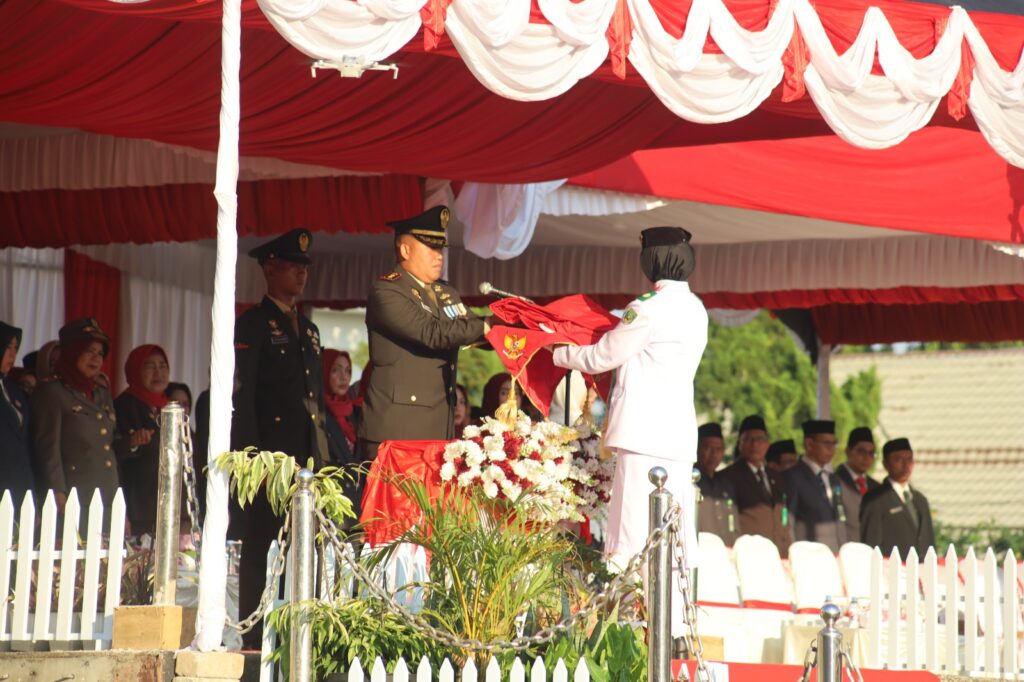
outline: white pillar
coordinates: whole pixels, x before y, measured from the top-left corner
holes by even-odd
[[[819,419],[831,419],[830,392],[830,367],[831,345],[822,343],[819,347],[817,363],[817,406],[816,417]]]
[[[218,205],[217,226],[217,250],[212,317],[209,461],[212,466],[216,456],[230,449],[234,360],[233,333],[235,314],[235,277],[237,254],[237,191],[240,106],[239,87],[241,26],[241,0],[223,0],[222,37],[222,81],[219,142],[214,193]],[[208,476],[206,517],[203,530],[199,583],[199,603],[196,638],[192,646],[201,651],[213,651],[221,647],[226,611],[225,600],[227,571],[225,549],[228,520],[228,479],[226,474],[216,471],[211,467]]]

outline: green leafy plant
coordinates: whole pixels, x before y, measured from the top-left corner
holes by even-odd
[[[229,473],[231,491],[243,508],[252,503],[258,493],[263,491],[273,511],[279,515],[283,514],[297,488],[294,475],[299,471],[299,466],[294,458],[282,452],[258,451],[250,446],[244,450],[224,453],[216,459],[214,466]],[[338,467],[326,466],[315,472],[312,485],[317,505],[329,519],[342,526],[347,519],[354,518],[351,502],[345,494],[343,486],[350,478],[348,473]],[[313,469],[313,462],[310,458],[306,468]]]
[[[613,611],[607,618],[601,620],[588,632],[580,628],[558,638],[552,642],[543,654],[546,661],[555,661],[561,657],[569,669],[574,670],[582,663],[587,664],[592,682],[646,682],[648,650],[643,631],[630,625],[617,623],[617,613]]]
[[[986,550],[991,547],[999,560],[1003,559],[1007,551],[1012,551],[1015,557],[1020,558],[1024,553],[1024,529],[999,526],[994,519],[969,527],[959,527],[939,522],[934,522],[936,539],[935,546],[937,554],[942,558],[950,544],[955,546],[958,556],[963,557],[970,546],[979,556],[983,556]]]
[[[314,679],[321,680],[328,675],[347,671],[355,659],[359,658],[364,668],[369,668],[378,655],[386,664],[391,673],[399,657],[403,657],[413,670],[425,655],[436,670],[451,652],[422,634],[404,619],[388,611],[379,600],[368,598],[334,604],[317,601],[307,603],[312,632]],[[285,604],[272,612],[268,620],[278,634],[278,646],[270,658],[287,672],[289,661],[289,641],[292,619],[292,606]]]

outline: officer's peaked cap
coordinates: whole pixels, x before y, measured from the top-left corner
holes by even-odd
[[[281,260],[310,265],[312,261],[308,252],[312,244],[312,234],[306,228],[296,228],[272,240],[250,250],[248,255],[258,260],[261,265],[271,260]]]
[[[435,249],[447,247],[448,243],[446,230],[450,219],[450,210],[445,206],[436,206],[418,215],[406,219],[388,222],[387,225],[394,229],[396,236],[411,235],[421,242]]]

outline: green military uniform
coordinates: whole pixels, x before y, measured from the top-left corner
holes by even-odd
[[[114,406],[109,390],[98,384],[93,387],[91,396],[56,378],[40,382],[32,396],[32,410],[31,429],[40,488],[68,494],[75,488],[83,511],[82,522],[84,527],[88,507],[95,491],[100,491],[105,509],[109,510],[119,486],[118,457],[128,446],[128,442],[118,436]],[[84,339],[102,343],[105,354],[109,348],[109,340],[94,319],[85,318],[68,323],[59,332],[61,347],[68,348]]]
[[[469,312],[456,290],[446,282],[423,283],[399,266],[375,281],[369,296],[366,315],[372,369],[358,435],[363,442],[377,443],[387,440],[445,440],[453,437],[453,421],[456,398],[457,355],[460,347],[480,340],[484,333],[484,320]],[[446,246],[447,207],[436,207],[419,216],[391,224],[399,235],[410,234],[434,249]]]

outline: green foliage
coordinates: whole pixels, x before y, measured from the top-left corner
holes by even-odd
[[[936,538],[935,547],[940,557],[944,555],[950,544],[954,545],[958,556],[963,556],[969,547],[973,547],[976,553],[983,554],[990,546],[1001,561],[1007,551],[1012,551],[1019,560],[1024,554],[1024,529],[998,526],[994,519],[971,527],[959,527],[935,521],[934,525]]]
[[[309,601],[307,613],[312,626],[313,678],[320,681],[332,673],[346,672],[354,659],[358,657],[365,670],[372,666],[376,657],[381,657],[388,667],[388,672],[392,672],[398,659],[402,657],[414,668],[425,655],[436,670],[451,652],[444,647],[423,635],[406,620],[388,611],[379,600],[364,598],[333,604],[317,601]],[[271,660],[280,664],[280,669],[287,672],[289,663],[289,637],[292,621],[292,607],[286,603],[270,614],[269,621],[278,633],[279,647],[271,654]]]
[[[555,639],[543,653],[546,661],[555,661],[561,657],[571,672],[582,662],[586,662],[592,682],[644,682],[648,679],[647,670],[648,648],[642,631],[628,624],[619,624],[614,611],[609,617],[598,622],[589,634],[578,629]]]
[[[437,501],[431,501],[423,484],[409,479],[398,479],[393,484],[415,503],[422,515],[422,521],[370,558],[370,566],[387,561],[401,543],[410,543],[423,547],[431,557],[429,580],[421,584],[424,597],[423,615],[438,627],[460,637],[486,642],[516,637],[516,619],[530,611],[538,624],[561,618],[563,597],[577,585],[567,566],[574,558],[574,545],[554,527],[528,523],[517,503],[502,502],[456,487],[447,487]],[[469,653],[455,656],[460,663]],[[484,666],[487,660],[482,657],[477,663]]]
[[[798,349],[782,323],[763,312],[750,323],[736,327],[726,327],[712,322],[709,326],[709,341],[695,380],[695,400],[698,413],[707,419],[731,424],[734,430],[747,415],[760,414],[764,417],[772,440],[793,438],[800,449],[802,441],[801,423],[816,414],[816,370],[805,353]],[[881,387],[879,378],[873,369],[849,378],[842,386],[831,386],[832,412],[840,439],[855,426],[875,427],[881,406]]]
[[[272,509],[277,515],[282,515],[297,487],[295,476],[300,469],[294,458],[281,452],[258,451],[250,446],[242,451],[228,452],[221,455],[215,460],[214,467],[229,472],[231,493],[236,497],[243,508],[252,502],[261,490],[265,493]],[[327,466],[314,473],[312,487],[317,504],[325,514],[339,525],[343,525],[346,519],[354,518],[351,501],[345,495],[342,485],[350,476],[338,467]],[[313,469],[313,462],[311,458],[307,463],[307,468]]]

